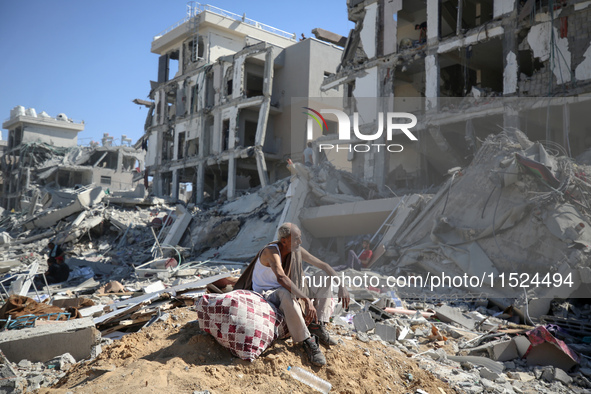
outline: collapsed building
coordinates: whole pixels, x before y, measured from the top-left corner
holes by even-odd
[[[51,199],[49,195],[44,196],[39,187],[47,191],[58,191],[62,189],[73,189],[91,185],[101,186],[106,190],[133,190],[143,178],[140,173],[143,168],[145,152],[125,145],[113,146],[113,137],[105,133],[102,139],[102,147],[95,143],[88,147],[77,146],[77,134],[84,129],[84,122],[77,123],[62,113],[54,119],[44,112],[37,114],[34,108],[25,109],[20,105],[11,110],[11,118],[3,123],[3,127],[8,129],[9,138],[6,153],[1,157],[4,182],[1,206],[9,210],[31,209],[32,214]],[[128,144],[132,141],[122,135],[122,141]]]
[[[158,81],[151,83],[150,97],[154,103],[135,101],[150,106],[143,139],[147,142],[146,167],[153,180],[153,193],[157,196],[178,198],[180,185],[188,185],[194,192],[192,202],[203,203],[205,193],[212,199],[217,199],[223,191],[230,199],[237,195],[237,191],[268,184],[288,175],[284,168],[285,157],[290,155],[292,145],[301,154],[305,146],[306,119],[291,119],[291,107],[310,107],[310,96],[342,97],[342,93],[334,90],[323,94],[319,89],[323,80],[335,71],[343,49],[329,43],[310,38],[297,42],[295,35],[212,6],[189,2],[186,18],[153,38],[151,51],[159,55],[158,68]],[[293,98],[302,98],[298,102],[291,103]]]
[[[452,44],[465,51],[463,39],[475,46],[498,40],[479,53],[499,51],[510,39],[497,32],[530,6],[531,24],[559,11],[576,21],[589,4],[526,2],[516,8],[512,2],[495,1],[493,6],[470,2],[429,2],[424,10],[419,2],[349,2],[350,14],[358,23],[350,35],[335,77],[314,70],[316,80],[351,112],[369,110],[364,95],[386,93],[403,99],[382,110],[419,112],[418,141],[399,156],[346,151],[351,172],[334,168],[331,156],[312,167],[284,163],[288,154],[297,160],[305,144],[309,119],[292,115],[322,103],[312,99],[297,105],[284,102],[274,106],[275,90],[287,71],[294,76],[301,64],[288,62],[290,51],[311,51],[317,45],[340,54],[339,49],[313,39],[296,42],[290,34],[283,38],[284,48],[267,41],[255,44],[253,36],[279,40],[267,31],[269,27],[210,6],[191,7],[187,17],[153,41],[153,50],[160,54],[159,81],[153,84],[152,101],[136,100],[150,108],[144,137],[136,145],[146,145],[154,196],[178,198],[185,183],[195,191],[190,204],[167,205],[171,200],[147,196],[140,183],[137,190],[106,194],[101,187],[53,193],[50,209],[40,211],[33,200],[20,207],[36,207],[31,215],[5,215],[0,223],[3,272],[20,271],[14,285],[21,296],[47,292],[60,315],[70,306],[73,321],[54,324],[53,328],[21,327],[5,307],[3,316],[15,329],[0,342],[6,358],[3,384],[40,382],[31,370],[71,364],[86,358],[93,359],[56,384],[72,389],[83,381],[103,387],[106,376],[121,384],[135,372],[125,360],[157,361],[158,372],[169,362],[178,362],[177,348],[134,352],[148,337],[169,336],[186,351],[202,354],[181,356],[188,365],[182,373],[195,373],[205,389],[229,387],[205,378],[221,369],[224,381],[265,374],[257,363],[238,371],[232,360],[220,357],[223,350],[190,319],[198,300],[231,290],[229,281],[274,235],[278,225],[288,220],[301,226],[305,248],[335,267],[361,238],[370,237],[374,253],[368,271],[346,270],[352,277],[377,277],[377,286],[351,285],[352,310],[335,312],[334,329],[347,345],[328,356],[335,363],[342,352],[362,358],[363,371],[352,380],[349,362],[341,376],[336,367],[314,371],[341,391],[377,388],[372,374],[385,373],[386,379],[400,381],[400,392],[423,391],[417,372],[402,374],[403,365],[417,363],[451,386],[450,390],[521,392],[580,392],[591,387],[590,355],[591,309],[585,300],[591,278],[588,255],[591,251],[591,205],[588,201],[590,168],[573,157],[586,149],[581,123],[573,122],[573,113],[584,112],[584,98],[571,98],[540,107],[536,99],[524,103],[506,100],[519,92],[506,93],[504,101],[492,100],[496,88],[510,86],[509,82],[487,86],[488,58],[478,60],[482,70],[459,66],[471,85],[454,92],[455,102],[434,95],[433,77],[452,72],[425,66],[420,62],[444,61]],[[48,237],[70,245],[68,262],[80,275],[65,283],[27,291]],[[494,278],[471,285],[388,284],[388,276],[423,278],[443,274],[456,277]],[[59,157],[102,168],[124,161],[105,146],[92,152],[70,151]],[[61,185],[77,182],[76,176],[61,174],[56,163],[35,172],[30,184],[50,182]],[[298,362],[280,340],[279,350],[261,354],[262,362],[278,364]],[[314,129],[315,143],[337,143],[335,122],[328,117],[325,131]],[[367,368],[367,361],[391,347],[404,359],[391,368],[385,359]],[[426,43],[401,37],[419,35],[411,22],[420,24],[423,12],[428,13]],[[97,332],[116,341],[101,356]],[[343,39],[317,28],[317,37],[338,45]],[[397,41],[388,42],[384,28],[401,25]],[[286,376],[273,372],[264,379],[279,388]],[[64,374],[52,372],[41,385],[52,385]],[[562,116],[540,127],[534,124],[557,113]],[[330,89],[345,82],[345,98]],[[41,339],[53,343],[41,352],[35,346]],[[223,37],[245,35],[231,46]],[[171,78],[170,61],[178,61],[179,69]],[[514,273],[531,275],[510,284]],[[418,99],[403,96],[415,86]],[[576,95],[580,91],[568,89],[556,95]],[[445,36],[432,36],[438,23]],[[383,58],[378,51],[395,50]],[[211,53],[230,51],[215,58]],[[177,384],[176,376],[165,384]]]
[[[485,136],[504,130],[520,129],[533,141],[543,140],[558,143],[573,157],[580,155],[589,145],[589,135],[584,115],[588,104],[585,97],[591,89],[591,62],[589,54],[591,34],[588,22],[591,11],[589,2],[581,1],[497,0],[485,2],[475,1],[415,1],[347,0],[349,20],[356,24],[349,34],[338,71],[324,81],[323,91],[340,86],[347,92],[342,105],[350,113],[364,110],[360,102],[363,97],[391,98],[381,111],[404,111],[417,114],[419,121],[413,129],[419,140],[408,147],[393,160],[385,160],[377,154],[353,157],[353,171],[377,184],[420,189],[443,182],[448,168],[468,165]],[[409,141],[399,131],[393,138],[394,142]],[[368,130],[375,130],[375,124],[368,124]],[[334,137],[323,142],[338,142]],[[387,142],[383,136],[378,142]]]

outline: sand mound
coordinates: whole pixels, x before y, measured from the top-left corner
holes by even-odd
[[[328,364],[325,368],[313,367],[307,360],[304,351],[289,340],[277,342],[252,363],[234,357],[217,343],[212,336],[199,329],[196,312],[185,308],[176,310],[166,322],[158,323],[139,332],[127,335],[106,348],[95,360],[77,365],[51,389],[41,389],[41,393],[92,393],[103,392],[118,393],[161,392],[178,393],[208,390],[212,393],[281,393],[310,392],[309,388],[291,378],[287,372],[287,366],[299,366],[313,372],[333,385],[332,393],[368,393],[383,392],[402,393],[415,392],[418,388],[430,393],[452,392],[449,386],[417,366],[416,362],[395,349],[374,341],[364,343],[359,340],[338,336],[343,343],[331,349],[324,349]]]

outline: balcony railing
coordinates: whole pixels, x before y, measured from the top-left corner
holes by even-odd
[[[232,20],[239,21],[275,35],[295,41],[296,41],[296,34],[287,32],[245,17],[245,15],[240,15],[206,4],[202,4],[192,1],[187,4],[187,15],[183,18],[154,37],[155,40],[180,26],[194,17],[205,11],[208,11],[212,13]]]

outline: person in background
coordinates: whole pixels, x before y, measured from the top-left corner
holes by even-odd
[[[345,265],[341,265],[333,268],[337,271],[340,271],[345,269],[350,268],[358,270],[362,268],[366,268],[371,260],[373,253],[370,247],[370,240],[365,238],[362,242],[363,251],[358,255],[352,250],[349,250],[347,262]]]
[[[313,154],[312,143],[308,141],[307,146],[303,152],[303,161],[306,166],[311,167],[314,165]]]
[[[48,265],[48,269],[45,275],[48,284],[64,282],[68,279],[70,270],[68,266],[65,262],[65,254],[59,245],[52,242],[50,242],[47,247],[49,250],[49,257],[47,260]]]
[[[419,43],[420,44],[421,44],[426,42],[427,34],[427,22],[425,21],[420,24],[416,24],[415,26],[415,30],[420,30]]]

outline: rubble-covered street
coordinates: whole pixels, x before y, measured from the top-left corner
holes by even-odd
[[[293,175],[266,187],[253,189],[233,201],[218,201],[205,208],[167,204],[164,200],[148,197],[140,201],[117,202],[117,196],[102,191],[80,207],[52,225],[24,226],[49,213],[40,207],[27,215],[6,214],[3,221],[3,287],[10,296],[0,312],[4,328],[0,341],[3,354],[2,385],[4,391],[79,392],[136,392],[144,388],[182,392],[291,392],[306,389],[286,376],[287,365],[304,366],[331,383],[335,392],[548,392],[584,392],[589,389],[591,347],[588,343],[591,310],[589,304],[568,294],[554,297],[530,289],[525,307],[525,293],[518,292],[508,299],[482,289],[412,289],[386,285],[389,274],[436,272],[443,261],[448,272],[475,274],[479,264],[494,264],[498,272],[505,270],[503,257],[520,255],[521,249],[512,250],[510,245],[527,243],[527,236],[543,240],[519,259],[538,253],[549,258],[542,246],[564,256],[574,280],[586,285],[586,233],[556,233],[557,227],[567,232],[572,226],[552,221],[557,212],[583,212],[569,221],[588,223],[587,212],[578,205],[576,210],[559,192],[544,192],[544,182],[514,160],[522,154],[535,159],[542,148],[518,133],[500,135],[487,139],[471,165],[460,170],[433,195],[416,195],[397,204],[390,204],[389,227],[383,234],[385,252],[371,269],[342,271],[350,278],[372,275],[380,284],[348,288],[355,301],[347,311],[337,309],[330,327],[340,345],[327,349],[327,368],[310,367],[303,352],[289,340],[278,340],[252,363],[235,358],[200,327],[195,308],[202,294],[227,292],[245,264],[272,237],[279,222],[292,210],[302,211],[302,227],[306,229],[306,211],[342,205],[382,201],[386,196],[326,164],[310,169],[296,163],[288,166]],[[67,263],[72,269],[68,281],[41,289],[30,282],[35,272],[45,272],[47,232],[67,242]],[[568,179],[571,201],[584,201],[588,166],[571,162],[556,167],[577,168],[577,176],[563,170],[555,172],[557,180]],[[463,185],[482,180],[495,184],[506,168],[512,168],[513,182],[499,183],[504,199],[486,199],[494,187],[479,186],[480,196],[462,190]],[[466,212],[466,197],[478,214],[489,205],[488,219],[475,228],[454,218],[454,212]],[[329,244],[304,231],[313,242],[312,251],[335,266],[341,262]],[[464,253],[477,253],[490,259],[469,258],[468,268],[461,265]],[[546,154],[546,159],[560,163],[567,159]],[[480,251],[468,246],[479,241]],[[459,254],[451,261],[449,249]],[[70,197],[80,200],[78,190]],[[482,171],[495,175],[482,178]]]
[[[591,1],[462,1],[342,0],[351,27],[345,36],[320,27],[300,36],[212,5],[187,2],[184,18],[150,38],[153,75],[141,98],[126,98],[146,113],[138,140],[104,134],[85,145],[79,135],[88,123],[15,104],[2,126],[8,138],[0,143],[0,393],[298,393],[303,392],[433,394],[470,393],[591,393],[591,139],[589,131],[591,76]],[[100,106],[80,96],[87,108]],[[110,126],[122,121],[109,113]]]

